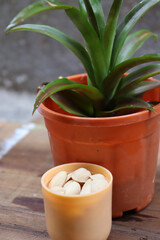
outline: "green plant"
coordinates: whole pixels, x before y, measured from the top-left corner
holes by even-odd
[[[73,6],[64,4],[53,0],[41,0],[30,5],[21,11],[11,22],[7,28],[7,33],[22,30],[39,32],[57,40],[72,51],[79,59],[83,65],[87,73],[87,85],[77,83],[66,78],[58,79],[47,84],[40,90],[35,102],[33,113],[45,99],[49,97],[65,110],[70,113],[82,116],[98,117],[105,116],[111,116],[122,113],[129,113],[130,109],[135,111],[139,109],[146,109],[154,111],[153,104],[142,100],[142,97],[145,92],[160,85],[160,81],[150,81],[146,79],[160,73],[160,64],[152,64],[141,67],[124,76],[124,73],[135,67],[145,63],[150,63],[156,61],[160,61],[160,54],[150,54],[138,57],[133,57],[134,53],[141,47],[146,40],[152,36],[156,38],[158,36],[147,30],[142,30],[130,33],[134,26],[145,13],[152,7],[160,1],[160,0],[143,0],[136,5],[124,18],[118,26],[118,18],[122,3],[122,0],[114,0],[106,22],[103,10],[101,0],[79,0],[79,9]],[[25,20],[38,13],[49,10],[56,10],[62,8],[80,32],[84,41],[84,46],[70,36],[59,30],[50,26],[43,25],[29,24],[19,25]]]

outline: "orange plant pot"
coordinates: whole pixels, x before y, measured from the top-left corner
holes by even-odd
[[[113,175],[113,217],[121,217],[124,212],[132,210],[139,211],[149,204],[153,197],[158,154],[159,145],[160,115],[160,104],[157,104],[154,108],[156,113],[145,110],[132,114],[114,117],[98,118],[77,117],[69,114],[60,109],[54,102],[49,99],[39,106],[39,112],[43,115],[48,132],[52,152],[55,165],[74,162],[84,162],[98,164],[108,169]],[[155,90],[150,91],[144,96],[145,100],[160,101],[160,88],[153,89]],[[68,78],[81,83],[86,83],[86,74],[71,76]]]

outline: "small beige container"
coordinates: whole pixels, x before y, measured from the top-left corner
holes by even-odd
[[[41,181],[43,193],[45,210],[47,228],[50,236],[52,240],[106,240],[108,237],[111,229],[112,219],[112,180],[113,182],[112,174],[106,169],[100,166],[94,164],[80,163],[69,163],[71,164],[66,164],[55,167],[47,171],[42,177]],[[47,187],[50,181],[54,175],[63,170],[69,173],[81,167],[88,169],[92,174],[99,173],[105,176],[109,183],[105,189],[98,192],[87,195],[83,195],[69,196],[60,195],[50,192]]]

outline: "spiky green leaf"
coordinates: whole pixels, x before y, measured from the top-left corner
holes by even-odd
[[[117,65],[122,62],[132,57],[138,49],[142,47],[146,40],[151,37],[154,37],[155,41],[157,38],[157,34],[155,34],[147,30],[139,30],[129,35],[126,39],[118,57],[116,61],[116,65]]]
[[[118,95],[122,95],[125,94],[130,91],[138,85],[139,85],[140,82],[154,76],[158,74],[160,74],[160,64],[153,64],[141,68],[135,71],[134,71],[126,76],[121,80],[121,87],[119,91],[118,90]]]
[[[86,17],[88,16],[87,13],[86,7],[83,0],[78,0],[79,4],[79,8],[81,12],[82,15]]]
[[[152,54],[154,55],[146,55],[139,57],[130,59],[123,62],[116,66],[113,70],[106,78],[103,83],[101,88],[103,93],[106,97],[106,103],[108,103],[113,97],[119,85],[124,73],[128,71],[128,70],[141,64],[150,62],[155,61],[160,61],[160,55],[156,54]]]
[[[88,18],[90,22],[95,30],[98,36],[100,37],[99,31],[96,18],[94,12],[90,1],[88,0],[83,0],[85,4],[86,9],[88,14]]]
[[[95,85],[95,79],[91,62],[87,52],[81,44],[74,39],[68,35],[57,29],[49,26],[44,25],[28,24],[23,24],[25,25],[20,25],[9,30],[9,32],[18,31],[23,31],[21,30],[29,31],[33,31],[38,32],[42,34],[46,35],[60,42],[65,46],[71,50],[80,60],[84,66],[88,74],[93,85]]]
[[[103,39],[105,26],[106,25],[105,23],[105,19],[103,10],[102,6],[101,1],[97,0],[87,0],[87,4],[89,5],[90,10],[88,8],[88,15],[90,11],[93,16],[96,27],[96,29],[95,29],[97,33],[100,37],[102,39]],[[79,6],[82,14],[86,16],[87,16],[87,11],[86,7],[87,7],[84,2],[86,1],[86,0],[79,0]],[[91,19],[91,16],[90,17]],[[94,27],[94,24],[93,25]]]
[[[45,0],[41,0],[41,1],[34,2],[34,3],[29,5],[17,14],[13,20],[10,23],[6,29],[6,31],[8,31],[12,28],[20,24],[26,20],[27,19],[41,12],[48,11],[46,10],[63,9],[68,9],[73,7],[69,5],[60,4],[62,3],[56,1],[50,0],[50,4],[49,5],[49,1]]]
[[[104,35],[105,25],[106,25],[105,23],[105,19],[103,10],[102,5],[100,0],[89,0],[91,4],[93,11],[94,12],[98,27],[99,32],[101,39],[102,39]]]
[[[153,108],[152,104],[149,103],[138,98],[129,96],[128,97],[126,96],[120,103],[116,105],[116,107],[112,110],[101,112],[100,111],[99,116],[107,117],[112,116],[122,115],[129,114],[135,112],[135,110],[142,109],[150,110],[154,112],[155,112],[154,108]]]
[[[140,82],[138,86],[135,86],[135,88],[131,88],[133,89],[127,93],[131,96],[138,96],[145,93],[146,92],[160,86],[160,81],[142,81],[144,82]]]
[[[52,94],[49,98],[55,102],[59,107],[60,108],[71,114],[77,115],[80,116],[93,116],[95,112],[94,113],[94,108],[93,103],[89,98],[79,93],[74,91],[75,90],[67,89],[69,90],[65,90]],[[50,83],[48,82],[44,82],[46,83],[42,83],[37,89],[38,93],[48,84]],[[58,113],[59,111],[58,106],[57,109]],[[41,112],[41,109],[40,110]],[[33,112],[34,114],[34,111]]]
[[[116,32],[118,19],[121,6],[122,2],[122,0],[114,0],[108,17],[106,26],[104,36],[104,47],[106,60],[106,64],[108,72],[109,72],[111,58],[112,54],[113,46],[114,41]]]
[[[48,97],[53,94],[67,90],[73,90],[89,98],[93,103],[95,107],[96,108],[102,106],[103,100],[103,96],[97,88],[90,86],[77,83],[71,80],[65,78],[61,78],[61,79],[56,80],[48,84],[41,90],[36,99],[33,112],[37,109],[42,102]]]
[[[106,66],[106,62],[102,45],[101,44],[100,40],[91,24],[88,22],[88,18],[87,20],[84,15],[81,14],[81,11],[77,10],[76,8],[71,8],[73,9],[69,9],[65,10],[68,16],[78,29],[81,33],[83,37],[85,42],[86,48],[90,56],[95,75],[97,87],[99,87],[102,82],[106,76],[107,74]]]
[[[63,90],[65,91],[58,92],[50,96],[50,98],[64,110],[69,113],[80,116],[94,116],[94,107],[92,101],[88,98],[74,91],[70,90]]]
[[[125,17],[120,24],[117,30],[114,45],[112,56],[112,68],[114,67],[116,63],[116,59],[117,59],[122,47],[127,36],[132,29],[135,25],[146,12],[152,7],[159,2],[160,2],[160,0],[143,0],[135,6]]]

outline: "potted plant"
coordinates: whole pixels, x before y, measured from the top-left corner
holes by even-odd
[[[134,53],[139,49],[148,38],[157,36],[148,30],[141,30],[131,33],[131,31],[140,18],[152,7],[160,1],[160,0],[143,0],[136,5],[124,18],[118,26],[118,18],[121,7],[122,0],[114,0],[106,22],[104,15],[102,5],[100,0],[79,0],[79,8],[52,0],[41,0],[30,5],[20,12],[11,22],[7,28],[7,32],[19,31],[23,30],[39,32],[57,40],[71,50],[79,59],[86,70],[86,74],[81,74],[65,78],[61,78],[47,84],[43,84],[39,90],[35,103],[33,112],[38,108],[39,112],[43,115],[48,132],[55,165],[70,162],[86,162],[99,164],[109,169],[112,173],[114,178],[113,193],[113,217],[117,217],[122,216],[125,211],[133,210],[138,211],[145,207],[153,198],[157,159],[158,155],[159,139],[160,95],[160,81],[148,78],[160,73],[160,64],[154,63],[160,60],[160,54],[149,54],[138,57],[133,57]],[[25,20],[38,13],[49,10],[55,10],[62,9],[80,32],[84,40],[84,46],[70,36],[53,27],[43,25],[29,24],[19,25]],[[150,63],[145,66],[140,66],[145,63]],[[130,72],[133,67],[139,67],[135,69]]]

